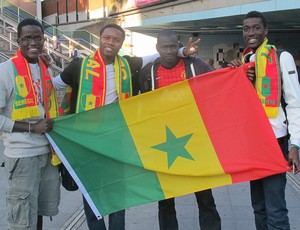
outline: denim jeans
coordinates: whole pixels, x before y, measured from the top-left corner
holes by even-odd
[[[274,175],[264,178],[253,181],[250,182],[251,198],[252,206],[254,211],[256,230],[289,230],[290,228],[289,220],[288,215],[288,211],[286,205],[285,195],[286,179],[286,173]],[[286,140],[280,140],[279,142],[281,149],[286,157],[288,150],[288,141],[286,137]]]
[[[211,189],[200,191],[195,193],[196,199],[198,204],[199,214],[199,223],[202,230],[221,230],[221,220],[216,207],[212,193]],[[178,222],[176,216],[174,197],[169,199],[159,201],[159,224],[160,230],[178,230]]]
[[[99,220],[97,219],[89,205],[84,197],[83,196],[84,212],[85,210],[86,219],[88,226],[89,230],[105,230],[107,229],[105,225],[104,218],[103,218]],[[109,230],[125,230],[125,210],[121,210],[121,211],[116,212],[109,215]]]

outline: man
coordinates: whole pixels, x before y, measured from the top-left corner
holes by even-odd
[[[208,59],[207,59],[206,63],[214,70],[215,70],[214,63],[214,59],[210,58]]]
[[[60,200],[60,183],[58,169],[51,164],[51,151],[49,143],[44,133],[52,131],[53,121],[51,118],[57,116],[57,103],[54,89],[51,82],[50,69],[47,69],[43,63],[39,58],[39,54],[42,52],[44,43],[44,31],[42,25],[37,21],[33,19],[25,19],[19,23],[17,30],[19,49],[13,57],[0,65],[1,76],[0,79],[0,129],[3,133],[6,178],[8,179],[8,189],[6,194],[7,204],[7,211],[6,215],[8,223],[8,229],[42,229],[42,216],[55,216],[58,212],[58,207]]]
[[[238,51],[240,47],[240,44],[238,42],[234,42],[231,49],[230,49],[226,52],[224,56],[225,56],[225,62],[230,63],[232,60],[237,59],[238,59]]]
[[[100,47],[95,53],[84,59],[76,58],[69,64],[59,76],[53,79],[53,83],[57,89],[64,88],[69,85],[72,87],[70,110],[71,113],[80,112],[106,105],[111,103],[131,97],[133,94],[132,80],[131,73],[134,73],[138,70],[146,63],[155,59],[159,54],[142,58],[138,57],[122,57],[117,54],[122,46],[125,36],[125,31],[119,26],[115,24],[108,24],[101,29],[100,34]],[[94,230],[101,230],[106,228],[103,218],[98,221],[85,199],[83,197],[85,212],[89,229]],[[125,229],[125,209],[109,215],[109,230],[120,230]],[[190,42],[185,50],[185,54],[189,55],[194,52],[189,52],[189,48],[197,44],[198,40],[194,43]]]
[[[62,48],[60,42],[55,34],[52,38],[52,49],[58,53],[61,54],[62,52]],[[60,56],[54,53],[52,53],[50,54],[52,58],[55,62],[56,66],[57,66],[61,68],[62,68],[61,58],[59,57]]]
[[[266,19],[262,13],[255,11],[251,11],[245,17],[243,23],[243,34],[244,40],[247,46],[243,54],[242,60],[244,63],[253,62],[255,67],[248,67],[247,76],[254,86],[256,90],[280,146],[284,155],[288,161],[289,166],[294,166],[295,173],[299,173],[299,157],[298,152],[300,144],[300,90],[296,67],[292,55],[285,51],[281,53],[279,61],[276,51],[276,47],[268,44],[267,36],[268,32]],[[283,173],[250,182],[252,206],[254,210],[256,229],[261,230],[290,229],[288,214],[285,197],[286,175],[287,174]],[[230,63],[235,67],[242,65],[240,60],[235,60]],[[290,150],[288,150],[288,138],[290,135]],[[281,102],[287,103],[286,108]]]
[[[157,59],[152,63],[150,63],[140,70],[138,76],[135,80],[136,83],[139,87],[141,93],[157,89],[183,80],[214,70],[199,58],[191,57],[185,58],[181,58],[177,56],[178,45],[176,33],[171,30],[166,29],[161,31],[158,36],[156,48],[161,57]],[[195,193],[199,210],[199,221],[201,230],[221,230],[221,221],[213,198],[211,189],[206,190]],[[178,230],[178,225],[175,207],[174,198],[159,201],[159,225],[161,230]]]

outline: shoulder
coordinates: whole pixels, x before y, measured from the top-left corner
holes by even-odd
[[[5,61],[1,63],[0,62],[0,67],[3,68],[7,66],[12,66],[12,61],[13,60],[9,59]]]
[[[82,60],[84,59],[77,57],[75,57],[68,65],[64,70],[63,72],[65,72],[65,70],[72,71],[77,71],[81,66]]]
[[[290,60],[294,61],[294,59],[292,55],[287,51],[285,50],[281,50],[283,51],[278,51],[280,52],[279,56],[279,60],[288,61],[292,61]]]
[[[2,89],[3,89],[2,87],[7,87],[9,85],[14,85],[14,80],[15,82],[14,75],[13,64],[11,60],[10,59],[0,64],[0,73],[1,71],[0,78],[0,84]]]
[[[128,62],[133,63],[138,62],[142,60],[142,58],[140,57],[125,55],[121,57],[125,58]]]
[[[140,69],[142,65],[142,58],[140,57],[132,57],[128,55],[124,55],[123,58],[125,58],[128,62],[132,71],[134,72]]]
[[[152,66],[156,66],[158,64],[155,62],[151,62],[147,64],[146,64],[144,67],[137,72],[144,74],[146,73],[147,74],[151,72],[151,70]]]
[[[196,75],[201,74],[212,71],[213,70],[205,61],[198,57],[190,57],[186,59],[186,64],[191,65],[192,63],[195,69]]]
[[[63,71],[61,74],[60,73],[62,79],[66,84],[71,85],[71,81],[72,82],[77,78],[80,73],[82,60],[84,59],[77,57],[73,59]]]
[[[279,61],[282,72],[285,69],[296,68],[295,62],[293,57],[289,52],[284,50],[280,53],[278,59],[279,57]]]
[[[280,69],[282,74],[282,78],[283,82],[293,82],[292,85],[297,84],[295,83],[299,82],[298,77],[298,71],[293,57],[289,52],[285,51],[283,51],[280,55],[279,59],[280,63]],[[285,86],[285,84],[283,84],[283,89]]]
[[[2,76],[6,74],[12,73],[13,75],[13,64],[10,58],[9,60],[8,60],[4,62],[0,63],[0,67],[1,75]]]

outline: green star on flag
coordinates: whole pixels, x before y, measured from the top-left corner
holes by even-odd
[[[194,159],[185,148],[185,146],[189,140],[192,135],[193,134],[190,134],[177,138],[170,129],[166,126],[166,142],[153,146],[151,147],[158,150],[163,151],[168,153],[168,168],[170,168],[176,159],[178,157],[182,157],[187,159],[194,160]]]

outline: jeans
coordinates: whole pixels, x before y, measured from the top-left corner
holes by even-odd
[[[88,226],[89,230],[105,230],[107,229],[105,225],[104,218],[103,218],[99,220],[97,219],[89,205],[84,197],[83,196],[84,212],[85,210],[86,219]],[[109,230],[125,230],[125,210],[122,210],[111,214],[109,214]]]
[[[274,175],[264,178],[253,181],[250,182],[251,198],[252,206],[254,211],[256,230],[289,230],[290,228],[288,215],[288,211],[286,205],[285,195],[286,179],[286,173]],[[281,149],[285,156],[288,152],[288,140],[283,140],[280,138],[279,142]]]
[[[211,189],[200,191],[195,193],[198,205],[199,213],[199,222],[201,230],[221,230],[221,220],[215,204]],[[174,198],[169,198],[171,199],[162,200],[158,202],[159,206],[159,224],[160,230],[178,230],[178,222],[176,216],[176,214]]]

